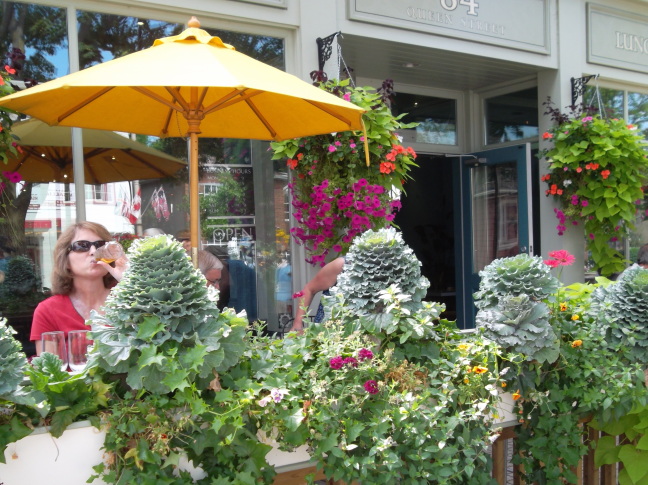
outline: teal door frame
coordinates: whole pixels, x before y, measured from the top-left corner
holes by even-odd
[[[462,329],[474,328],[476,310],[474,305],[473,294],[479,288],[479,272],[474,270],[476,255],[474,244],[473,217],[479,217],[473,213],[473,196],[472,192],[474,169],[507,164],[510,167],[515,167],[517,195],[517,241],[512,244],[510,252],[533,254],[531,187],[531,145],[525,144],[493,149],[470,154],[457,156],[459,160],[458,168],[455,172],[455,185],[461,188],[455,194],[455,207],[459,208],[455,213],[455,228],[460,231],[455,240],[457,296],[457,323]]]

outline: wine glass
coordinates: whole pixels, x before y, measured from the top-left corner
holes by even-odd
[[[43,332],[41,336],[42,352],[47,352],[58,356],[62,360],[61,370],[67,371],[68,367],[68,358],[66,345],[65,334],[63,331],[53,331],[49,332]]]
[[[85,367],[87,363],[87,357],[89,346],[93,343],[88,337],[88,330],[74,330],[68,332],[68,349],[69,365],[72,372],[75,373],[81,372]]]

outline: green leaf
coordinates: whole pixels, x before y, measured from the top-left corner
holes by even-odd
[[[137,337],[143,340],[149,340],[158,333],[164,330],[164,324],[160,321],[159,317],[153,315],[149,315],[144,317],[144,321],[139,325],[137,333]]]
[[[619,462],[618,449],[616,443],[616,438],[612,436],[603,436],[597,441],[595,453],[595,463],[597,467],[605,465],[610,465]]]
[[[619,454],[619,458],[628,474],[634,483],[636,483],[648,475],[648,452],[644,451],[638,450],[632,445],[622,445]]]

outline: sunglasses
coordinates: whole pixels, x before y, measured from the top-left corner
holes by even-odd
[[[75,252],[88,252],[93,245],[97,249],[105,245],[107,241],[101,240],[93,241],[93,242],[85,240],[79,240],[71,243],[70,247],[68,248],[68,252],[72,251]]]

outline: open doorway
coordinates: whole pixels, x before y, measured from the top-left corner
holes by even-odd
[[[445,318],[456,319],[457,298],[456,283],[455,213],[457,186],[456,178],[453,174],[453,160],[456,164],[456,158],[449,158],[442,156],[420,155],[417,159],[418,167],[412,169],[411,174],[414,180],[405,184],[406,193],[401,197],[402,207],[395,220],[402,232],[404,241],[410,246],[422,264],[422,274],[431,282],[425,300],[444,303],[446,307]]]

